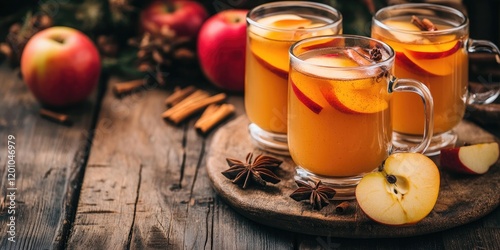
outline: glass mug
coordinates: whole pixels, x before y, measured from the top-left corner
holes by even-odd
[[[391,153],[399,151],[423,152],[429,144],[432,133],[433,99],[425,85],[415,80],[397,78],[390,73],[395,59],[395,53],[391,47],[384,43],[371,38],[351,35],[337,35],[314,37],[299,41],[290,47],[290,69],[288,99],[288,140],[291,157],[297,165],[295,179],[318,180],[333,187],[337,192],[336,199],[353,199],[355,187],[363,175],[378,168]],[[390,105],[392,101],[393,92],[414,92],[421,98],[426,115],[425,121],[423,125],[426,129],[421,141],[417,146],[406,149],[398,149],[391,144],[393,127]]]
[[[439,154],[441,148],[452,146],[457,142],[457,136],[452,129],[463,119],[467,104],[491,103],[499,94],[499,90],[491,90],[487,93],[476,95],[468,92],[468,52],[475,52],[484,51],[497,54],[497,61],[500,61],[498,48],[492,43],[487,41],[469,39],[469,20],[462,12],[449,7],[431,4],[400,4],[381,9],[373,16],[371,36],[390,45],[396,51],[396,59],[393,73],[400,77],[416,79],[426,84],[430,90],[434,101],[434,117],[433,138],[425,154],[430,155]],[[423,132],[423,125],[424,115],[421,105],[417,105],[420,97],[406,93],[396,93],[393,98],[392,109],[394,132],[394,143],[400,147],[417,143]],[[430,20],[432,24],[425,26],[424,19]],[[433,25],[438,30],[432,31],[427,30]],[[423,28],[417,28],[418,23],[424,24]]]
[[[291,44],[296,41],[307,37],[331,34],[338,34],[342,32],[342,15],[332,7],[322,4],[302,1],[284,1],[264,4],[256,7],[247,14],[247,41],[244,97],[246,113],[250,121],[249,130],[253,143],[266,151],[284,155],[289,155],[287,140],[287,83],[289,62],[288,51]]]

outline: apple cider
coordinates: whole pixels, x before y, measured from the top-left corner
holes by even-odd
[[[431,21],[438,31],[423,31],[411,21],[413,16],[399,16],[382,20],[380,25],[374,25],[372,29],[372,37],[388,44],[395,50],[396,56],[395,65],[393,69],[395,76],[416,79],[424,83],[429,88],[434,100],[434,125],[433,130],[435,135],[449,131],[461,121],[464,115],[467,95],[468,77],[468,58],[465,44],[468,38],[466,31],[447,32],[441,35],[440,31],[447,31],[452,30],[457,26],[438,17],[420,17]],[[396,93],[393,98],[392,108],[394,131],[408,135],[419,135],[423,134],[424,118],[423,105],[419,105],[420,97],[411,93]],[[387,27],[381,28],[382,24]]]
[[[328,23],[328,20],[319,19],[311,16],[303,16],[288,14],[282,14],[262,18],[257,21],[257,23],[279,29],[286,29],[286,31],[277,32],[272,30],[264,31],[250,27],[248,34],[248,43],[246,57],[246,72],[245,105],[247,114],[250,120],[266,131],[281,133],[287,133],[286,119],[287,97],[287,84],[289,63],[288,52],[291,44],[300,39],[313,35],[323,35],[334,34],[335,31],[329,29],[312,33],[303,32],[304,28],[320,27]]]
[[[423,152],[430,142],[431,134],[433,104],[431,95],[425,85],[413,79],[398,78],[391,73],[395,58],[394,50],[387,44],[373,38],[351,35],[332,35],[307,38],[294,43],[290,50],[290,74],[288,80],[288,144],[291,157],[297,165],[294,179],[304,181],[319,181],[334,188],[336,193],[335,199],[353,199],[356,186],[364,175],[378,168],[392,152]],[[426,111],[425,132],[420,141],[414,148],[400,148],[393,144],[393,126],[391,112],[392,97],[394,92],[414,92],[421,96],[421,104]]]
[[[288,140],[291,156],[296,164],[310,172],[322,176],[333,177],[354,176],[369,172],[377,168],[388,155],[390,149],[392,134],[390,110],[389,106],[391,97],[387,90],[387,75],[381,74],[382,70],[364,70],[357,68],[359,65],[345,54],[343,49],[337,51],[333,50],[313,50],[304,53],[297,57],[304,62],[291,67],[289,81],[289,123]],[[317,68],[313,65],[320,65],[328,67],[344,68],[346,71],[331,71],[327,68]]]
[[[289,66],[289,48],[296,41],[313,36],[328,35],[341,33],[341,15],[333,8],[324,4],[296,1],[297,2],[269,3],[256,8],[250,12],[247,18],[248,25],[247,36],[244,97],[246,113],[250,121],[250,134],[257,145],[266,150],[280,154],[289,154],[286,140],[287,128],[287,85]]]

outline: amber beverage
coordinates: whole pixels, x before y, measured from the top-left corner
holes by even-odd
[[[429,4],[403,4],[382,9],[374,16],[371,36],[388,44],[395,50],[396,56],[395,65],[393,73],[399,77],[416,79],[424,83],[430,90],[434,100],[434,137],[425,154],[431,155],[438,154],[441,148],[453,145],[458,138],[452,130],[463,119],[467,102],[475,102],[468,95],[468,53],[478,41],[469,39],[467,18],[459,11],[448,7]],[[395,140],[398,145],[412,145],[414,138],[420,138],[423,132],[424,120],[424,115],[419,96],[411,93],[398,93],[393,96],[392,110]]]
[[[288,52],[291,44],[298,40],[313,36],[337,34],[342,32],[342,18],[339,12],[329,6],[316,3],[296,1],[294,2],[282,2],[270,3],[259,6],[250,11],[247,18],[248,25],[245,82],[245,107],[247,115],[251,123],[249,127],[250,135],[257,146],[271,152],[285,155],[289,154],[287,142],[287,84],[289,63]]]
[[[418,146],[408,150],[414,152],[423,152],[430,141],[432,121],[432,99],[428,90],[422,83],[413,80],[397,78],[390,73],[395,57],[392,49],[386,44],[376,40],[359,36],[342,35],[344,36],[325,36],[306,39],[293,44],[290,53],[290,70],[288,94],[288,139],[290,154],[294,162],[298,165],[296,179],[320,179],[324,183],[335,187],[338,199],[347,199],[354,198],[354,188],[363,175],[378,168],[391,152],[400,151],[392,145],[393,125],[390,106],[394,92],[410,91],[419,93],[427,111],[426,124],[426,133]]]

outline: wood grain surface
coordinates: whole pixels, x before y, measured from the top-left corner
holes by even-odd
[[[303,234],[264,225],[244,217],[214,191],[207,173],[208,157],[217,131],[244,114],[243,95],[231,94],[226,102],[236,105],[236,114],[206,137],[196,134],[193,126],[196,116],[178,126],[166,123],[159,117],[164,110],[163,101],[171,92],[167,90],[154,90],[134,93],[121,99],[113,96],[110,90],[113,84],[126,79],[111,76],[104,96],[95,95],[82,105],[64,110],[74,121],[73,126],[62,126],[38,117],[39,106],[18,76],[18,71],[2,63],[0,70],[0,249],[372,249],[497,249],[500,244],[500,208],[480,219],[448,230],[414,237],[382,239],[354,239]],[[8,206],[6,164],[6,137],[10,134],[15,135],[17,145],[17,192],[16,243],[10,243],[7,239]],[[213,93],[218,92],[206,82],[183,82],[203,86]],[[235,157],[239,157],[238,146],[230,152]],[[491,131],[500,132],[496,126]]]
[[[341,201],[333,202],[328,206],[319,211],[312,210],[308,204],[296,202],[288,196],[298,187],[294,182],[294,164],[291,158],[276,156],[284,161],[278,174],[283,181],[275,185],[271,184],[263,188],[253,187],[246,189],[242,189],[223,176],[221,172],[228,168],[225,159],[229,157],[243,160],[248,152],[252,152],[257,155],[262,153],[272,155],[254,147],[247,130],[249,122],[246,116],[242,116],[220,129],[216,134],[211,144],[207,162],[207,171],[215,189],[222,198],[243,215],[262,224],[296,232],[326,236],[356,238],[382,238],[415,236],[444,230],[465,224],[478,219],[493,211],[498,205],[500,201],[500,162],[492,167],[489,172],[483,175],[473,176],[455,175],[441,170],[441,186],[438,200],[432,212],[416,225],[397,227],[383,225],[373,222],[362,212],[355,201],[350,201],[350,209],[341,215],[335,213],[335,208]],[[494,141],[495,137],[471,123],[463,121],[455,130],[461,141],[471,143]],[[438,157],[433,157],[434,162],[438,162]]]
[[[2,64],[0,70],[0,170],[2,178],[0,182],[0,192],[2,196],[0,208],[0,249],[43,249],[58,248],[64,246],[66,236],[69,230],[69,223],[74,215],[79,189],[92,137],[93,116],[97,110],[96,95],[92,96],[88,101],[80,105],[60,111],[69,114],[74,124],[70,127],[60,125],[39,117],[40,105],[28,90],[24,82],[20,79],[18,69],[13,70]],[[7,191],[7,135],[14,135],[16,146],[15,162],[16,192],[15,201],[16,243],[8,242],[7,225],[9,221]]]

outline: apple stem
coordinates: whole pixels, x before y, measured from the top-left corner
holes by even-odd
[[[385,160],[379,165],[378,170],[379,172],[383,172],[385,163]]]

